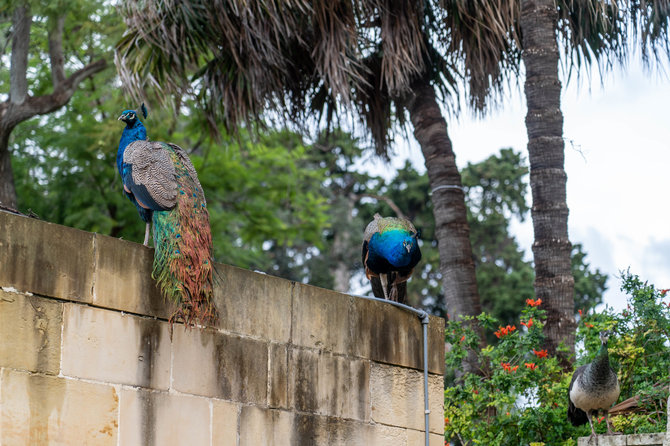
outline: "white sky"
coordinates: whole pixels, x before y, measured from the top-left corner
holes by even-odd
[[[569,235],[572,243],[582,243],[587,254],[586,261],[609,275],[605,303],[619,310],[626,306],[625,296],[620,290],[619,271],[627,269],[660,288],[670,288],[670,157],[670,81],[669,77],[646,73],[638,60],[626,70],[618,70],[606,75],[603,82],[599,76],[574,78],[563,88],[562,109],[564,116],[565,166],[568,177],[567,196],[569,211]],[[526,106],[522,92],[514,90],[505,104],[482,119],[473,118],[466,110],[460,117],[448,120],[450,134],[459,167],[482,160],[504,147],[512,147],[526,155],[527,136],[524,121]],[[408,156],[415,166],[423,171],[423,160],[419,147],[410,134],[410,145],[400,143],[392,164],[399,168]],[[514,223],[513,230],[521,246],[531,255],[532,225],[529,217],[523,224]],[[532,203],[529,189],[528,204]]]

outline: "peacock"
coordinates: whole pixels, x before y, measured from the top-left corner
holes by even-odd
[[[195,322],[212,323],[216,318],[216,311],[212,303],[213,283],[212,244],[208,213],[204,193],[194,168],[186,152],[176,144],[148,141],[146,129],[138,116],[147,117],[147,108],[143,104],[136,110],[125,110],[118,119],[126,124],[120,140],[116,159],[117,167],[122,179],[124,193],[136,207],[142,220],[146,223],[144,245],[148,246],[150,227],[153,223],[154,258],[152,277],[156,280],[164,296],[176,304],[176,309],[169,322],[181,321],[190,326]]]
[[[373,292],[376,297],[404,303],[406,299],[406,290],[407,282],[421,258],[421,254],[418,242],[419,234],[413,224],[405,218],[385,217],[375,214],[373,220],[365,228],[362,250],[362,259],[365,269],[366,276],[370,280]]]
[[[593,362],[579,367],[573,374],[568,390],[569,401],[567,415],[569,420],[574,426],[578,426],[589,423],[592,431],[591,438],[597,438],[593,424],[592,417],[597,414],[599,410],[604,410],[607,423],[607,434],[613,434],[608,415],[608,409],[617,401],[620,391],[617,375],[610,366],[607,343],[612,332],[606,330],[600,333],[601,346]]]

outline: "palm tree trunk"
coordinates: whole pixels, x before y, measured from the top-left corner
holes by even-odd
[[[450,320],[457,320],[465,316],[478,316],[482,311],[477,287],[474,262],[469,236],[470,232],[460,174],[455,162],[455,157],[448,133],[446,121],[443,117],[436,98],[434,87],[426,80],[419,80],[412,87],[412,95],[408,101],[407,106],[414,129],[414,134],[421,147],[424,157],[431,189],[435,223],[435,231],[440,257],[440,270],[442,274],[447,316]],[[477,370],[476,360],[473,353],[464,364],[465,372],[471,372]],[[476,324],[474,328],[481,334],[481,328]]]
[[[558,14],[554,0],[522,0],[520,23],[522,31],[522,56],[526,71],[525,92],[528,109],[526,120],[532,196],[532,216],[534,232],[533,250],[536,276],[534,285],[537,298],[542,299],[542,306],[547,312],[547,322],[544,329],[547,350],[554,355],[561,342],[569,349],[570,355],[560,355],[564,365],[568,365],[574,350],[575,335],[574,302],[574,279],[571,273],[571,244],[567,231],[568,210],[566,199],[566,174],[564,168],[563,116],[560,106],[561,85],[558,75],[558,64],[559,56],[556,35]]]

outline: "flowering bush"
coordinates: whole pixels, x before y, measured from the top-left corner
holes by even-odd
[[[517,329],[514,325],[500,326],[497,320],[485,314],[475,318],[484,329],[493,331],[499,341],[480,350],[480,340],[467,323],[448,322],[446,336],[450,349],[446,356],[447,369],[454,373],[445,389],[445,439],[465,445],[516,445],[523,444],[560,446],[575,445],[578,437],[591,434],[589,426],[573,427],[567,419],[567,390],[573,371],[564,372],[555,358],[542,348],[545,313],[539,300],[528,299],[519,323],[522,328]],[[597,314],[580,313],[577,335],[578,343],[576,366],[592,361],[600,345],[598,333],[605,328],[616,332],[610,339],[610,359],[618,372],[622,390],[619,402],[634,395],[640,395],[641,412],[613,417],[614,427],[626,433],[660,431],[665,429],[665,408],[662,402],[667,399],[668,373],[670,366],[670,309],[663,299],[666,293],[642,282],[635,276],[624,273],[622,287],[629,295],[629,308],[619,314],[608,308]],[[471,373],[453,378],[469,350],[477,352],[481,369],[479,374]],[[604,432],[607,428],[604,422],[596,424],[598,432]]]

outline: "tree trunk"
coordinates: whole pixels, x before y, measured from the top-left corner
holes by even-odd
[[[547,350],[555,355],[560,343],[564,343],[571,353],[560,355],[561,362],[567,367],[574,353],[575,332],[574,305],[574,279],[571,273],[571,244],[569,240],[567,227],[568,211],[566,200],[566,176],[564,165],[563,117],[560,106],[561,85],[558,75],[558,64],[559,56],[556,35],[558,14],[554,0],[522,0],[520,23],[522,31],[522,56],[526,71],[525,92],[528,109],[526,120],[532,196],[532,216],[534,232],[533,250],[536,276],[534,285],[537,298],[542,299],[542,308],[547,311],[547,322],[544,329]]]
[[[424,157],[431,188],[435,222],[435,235],[437,240],[440,259],[440,267],[445,295],[447,317],[451,320],[458,320],[465,316],[476,316],[482,313],[477,286],[472,250],[469,237],[470,232],[460,174],[457,168],[445,120],[442,115],[436,97],[434,87],[426,80],[419,80],[412,87],[412,94],[408,101],[407,106],[414,129],[414,134],[421,147]],[[478,367],[474,353],[464,363],[464,372],[475,372]],[[481,335],[481,328],[475,323],[474,327]]]
[[[8,149],[9,137],[9,132],[0,127],[0,205],[17,210],[17,198],[15,189],[13,172],[11,162],[11,155]]]

